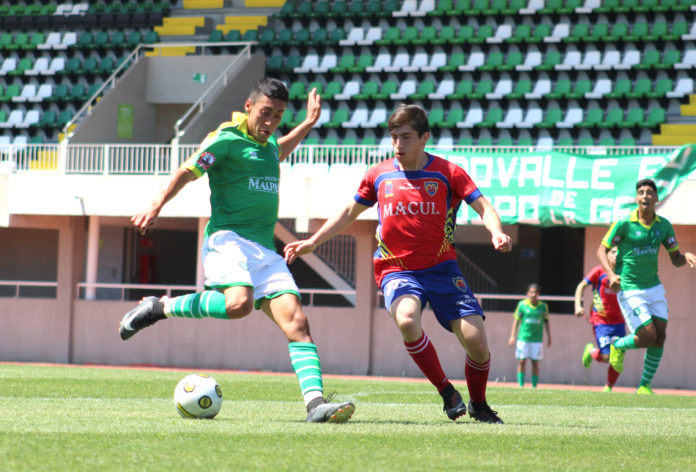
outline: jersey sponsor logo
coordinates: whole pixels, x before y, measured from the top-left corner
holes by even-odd
[[[399,202],[393,203],[391,202],[384,205],[383,206],[382,216],[386,218],[392,216],[402,216],[433,215],[440,215],[439,211],[435,208],[435,202]]]
[[[426,182],[425,183],[425,189],[427,193],[431,196],[434,196],[438,189],[438,183],[433,181],[428,181]]]
[[[278,194],[278,182],[277,178],[273,177],[266,177],[262,178],[254,177],[249,177],[249,183],[248,188],[251,190]]]
[[[203,152],[199,157],[197,162],[198,166],[199,166],[205,170],[208,170],[215,162],[216,159],[213,153],[207,152]]]
[[[460,290],[464,292],[468,292],[468,287],[466,281],[463,277],[459,276],[453,278],[452,281],[455,287]]]
[[[391,181],[386,181],[385,184],[385,197],[391,197],[394,195],[393,186],[393,182]]]
[[[407,183],[402,184],[399,186],[399,190],[419,190],[420,188],[419,186],[415,186],[409,182],[405,182]]]
[[[637,256],[648,256],[657,255],[658,253],[658,248],[647,246],[645,247],[637,247],[633,249],[633,254]]]

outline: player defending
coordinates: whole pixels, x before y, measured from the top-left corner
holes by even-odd
[[[515,346],[515,357],[518,361],[517,376],[519,387],[524,387],[526,372],[526,360],[530,358],[532,366],[531,384],[533,388],[537,387],[539,376],[539,363],[543,358],[543,337],[544,327],[547,334],[547,345],[551,347],[551,335],[548,315],[549,311],[548,306],[545,302],[539,300],[540,289],[537,284],[530,284],[526,293],[527,298],[519,302],[514,312],[513,321],[509,342],[509,346]]]
[[[608,277],[611,289],[616,292],[621,310],[631,333],[614,341],[610,348],[610,364],[619,373],[623,371],[623,360],[626,349],[646,348],[643,371],[637,393],[652,395],[651,382],[658,368],[662,356],[668,318],[668,308],[663,287],[658,277],[658,256],[660,244],[666,248],[674,266],[680,267],[688,263],[691,268],[696,267],[696,256],[689,252],[681,254],[671,223],[666,219],[657,215],[655,209],[658,200],[656,183],[649,179],[643,179],[636,183],[636,201],[639,207],[626,217],[612,224],[598,248],[598,258]],[[614,246],[618,247],[616,268],[612,267],[607,252]]]
[[[325,401],[319,355],[311,336],[308,321],[301,308],[299,291],[282,257],[275,251],[274,234],[278,211],[279,162],[285,159],[313,127],[320,115],[320,98],[313,89],[308,98],[306,119],[282,138],[276,139],[274,133],[287,106],[288,92],[284,84],[277,79],[265,78],[256,83],[244,105],[245,113],[234,112],[229,122],[223,123],[206,137],[196,152],[176,171],[145,210],[132,217],[132,223],[144,233],[154,225],[163,206],[187,184],[207,173],[211,192],[211,218],[206,228],[202,251],[206,291],[169,299],[148,297],[124,316],[119,327],[121,338],[126,340],[142,329],[168,317],[235,319],[242,318],[259,308],[278,325],[288,339],[291,363],[298,378],[308,413],[307,422],[346,422],[354,411],[353,403],[330,403]]]
[[[462,200],[470,205],[482,218],[484,225],[491,234],[493,247],[503,253],[511,250],[510,237],[503,232],[500,219],[496,211],[462,168],[424,150],[430,135],[428,119],[424,109],[413,105],[402,105],[389,117],[388,124],[395,156],[369,169],[364,176],[353,200],[340,212],[331,218],[309,239],[290,243],[285,248],[286,261],[292,262],[299,256],[310,253],[322,243],[345,229],[366,209],[377,203],[379,212],[379,225],[377,231],[378,248],[374,255],[375,278],[385,297],[385,304],[401,333],[407,352],[442,396],[446,415],[453,420],[466,414],[467,407],[459,393],[444,374],[435,349],[421,325],[422,310],[429,302],[441,326],[454,333],[466,352],[465,374],[470,397],[468,412],[476,420],[491,423],[503,423],[486,401],[486,390],[490,364],[490,358],[484,326],[483,311],[457,267],[453,239],[456,215]]]
[[[576,287],[575,296],[575,317],[583,317],[585,313],[582,302],[583,291],[588,287],[592,287],[593,301],[589,321],[593,327],[593,331],[599,347],[595,347],[591,342],[586,345],[582,356],[583,367],[589,368],[593,359],[597,362],[609,362],[611,339],[618,337],[622,337],[626,334],[624,319],[615,294],[610,288],[607,274],[599,264],[591,270]],[[604,392],[610,392],[615,384],[620,374],[609,364],[607,371],[607,380],[604,388]],[[617,248],[613,247],[607,254],[608,260],[612,268],[615,268]]]

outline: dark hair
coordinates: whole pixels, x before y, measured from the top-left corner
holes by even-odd
[[[636,187],[636,191],[640,188],[644,186],[648,186],[652,188],[655,193],[657,193],[657,188],[655,182],[651,179],[642,179],[637,182]]]
[[[424,109],[416,105],[401,104],[392,114],[388,120],[388,130],[391,132],[400,126],[407,125],[414,129],[417,133],[418,137],[422,137],[424,133],[430,131],[429,123],[427,115]]]
[[[540,288],[539,284],[535,283],[532,283],[528,285],[527,291],[534,289],[535,289],[539,292],[541,291]]]
[[[283,82],[277,79],[266,77],[258,80],[254,85],[249,95],[249,99],[253,104],[262,96],[266,96],[271,99],[278,99],[287,103],[289,99],[289,94],[287,89]]]

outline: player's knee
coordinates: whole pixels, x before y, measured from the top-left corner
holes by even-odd
[[[230,300],[226,300],[226,311],[227,315],[230,319],[241,318],[246,316],[250,314],[254,307],[254,302],[252,298],[246,297],[241,297]]]

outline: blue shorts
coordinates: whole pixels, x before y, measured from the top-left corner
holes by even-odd
[[[626,333],[625,323],[620,323],[618,324],[602,324],[593,326],[593,329],[601,354],[610,354],[611,337],[624,337]]]
[[[420,298],[422,311],[428,302],[435,314],[438,321],[446,330],[451,331],[450,322],[471,315],[480,315],[485,318],[482,308],[473,294],[454,261],[447,261],[427,269],[416,271],[402,271],[387,274],[382,280],[381,288],[385,298],[385,305],[389,311],[393,301],[403,295],[410,294]]]

